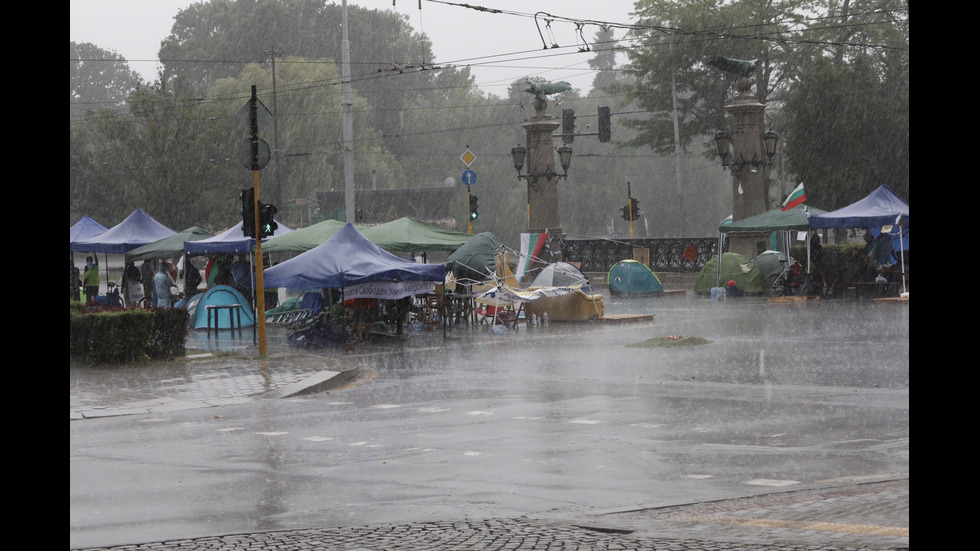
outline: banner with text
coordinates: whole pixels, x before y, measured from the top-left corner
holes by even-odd
[[[343,294],[345,300],[360,298],[371,298],[393,300],[415,295],[433,293],[435,289],[435,282],[413,281],[390,282],[380,281],[349,286],[344,288]]]

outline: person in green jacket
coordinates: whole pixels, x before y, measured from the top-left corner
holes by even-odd
[[[86,269],[83,278],[83,284],[87,302],[95,302],[99,289],[99,269],[98,264],[93,261],[93,257],[90,256],[86,258]]]

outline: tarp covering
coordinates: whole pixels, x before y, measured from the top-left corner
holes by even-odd
[[[75,248],[76,242],[80,240],[85,240],[104,233],[107,229],[103,226],[85,214],[77,223],[70,227],[70,251],[76,251],[85,252]]]
[[[588,278],[578,267],[566,262],[556,262],[545,265],[541,270],[532,280],[529,287],[563,287],[586,286],[590,283]]]
[[[647,265],[635,260],[628,259],[617,262],[608,272],[607,281],[611,294],[629,296],[646,296],[663,293],[664,289],[659,278]]]
[[[474,300],[479,303],[485,304],[497,307],[513,305],[519,303],[526,303],[542,298],[563,296],[576,291],[578,288],[568,287],[552,287],[529,290],[523,290],[511,287],[498,285],[478,295]]]
[[[909,204],[899,197],[886,185],[881,185],[865,198],[843,208],[810,217],[810,227],[817,228],[869,228],[897,224],[900,216],[904,227],[908,225],[909,217]]]
[[[468,242],[461,246],[447,258],[447,270],[451,270],[456,279],[468,279],[478,281],[484,281],[490,278],[494,272],[496,251],[501,246],[491,232],[483,232],[472,237]]]
[[[747,293],[760,293],[765,291],[765,278],[762,273],[751,260],[737,253],[727,252],[722,255],[720,279],[718,269],[718,256],[712,257],[703,267],[695,284],[695,293],[709,293],[712,287],[718,286],[725,287],[728,281],[734,280],[740,292]]]
[[[188,301],[188,309],[193,329],[206,329],[208,325],[208,319],[207,306],[223,306],[237,304],[241,305],[241,327],[248,327],[255,324],[255,317],[247,299],[240,293],[232,287],[225,285],[220,285],[209,288],[206,292],[197,294]],[[212,316],[212,329],[216,328],[227,329],[231,327],[231,309],[216,309]],[[238,320],[236,315],[235,324],[236,329]],[[215,313],[217,317],[217,325],[215,325]]]
[[[337,220],[329,219],[318,223],[270,238],[262,244],[263,253],[301,253],[312,249],[322,244],[344,227],[345,223]]]
[[[101,252],[115,254],[122,254],[128,251],[178,233],[156,221],[139,207],[123,221],[102,233],[89,238],[79,240],[70,248],[74,251],[87,252]]]
[[[467,233],[447,230],[435,225],[425,223],[410,217],[404,217],[390,222],[365,228],[361,230],[364,236],[373,243],[385,250],[391,252],[419,252],[454,251],[474,237]]]
[[[807,231],[809,227],[809,219],[808,214],[812,216],[825,213],[826,211],[804,205],[800,205],[785,211],[780,208],[773,209],[763,213],[734,222],[729,217],[719,225],[719,232],[725,233],[736,232],[761,232],[783,230],[790,230]]]
[[[243,235],[241,221],[236,226],[216,236],[195,241],[186,241],[183,250],[190,256],[221,254],[248,254],[255,248],[255,239]],[[266,239],[269,240],[294,231],[281,223],[277,222],[278,226],[275,236]]]
[[[263,278],[267,289],[282,287],[296,289],[342,288],[353,285],[382,281],[428,281],[443,282],[445,278],[445,267],[440,264],[420,264],[401,259],[373,244],[351,224],[346,224],[342,229],[324,243],[317,247],[266,270]]]
[[[195,226],[178,233],[155,242],[144,245],[127,252],[125,256],[126,262],[136,262],[144,260],[167,258],[177,259],[183,252],[185,241],[193,241],[213,237],[213,234],[199,227]]]
[[[753,262],[767,280],[773,275],[778,275],[782,273],[787,262],[787,258],[785,253],[774,250],[767,250],[762,253],[752,260]]]

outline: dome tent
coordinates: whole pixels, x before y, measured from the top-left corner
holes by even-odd
[[[618,261],[608,272],[607,281],[611,294],[619,296],[643,296],[662,295],[664,291],[662,283],[657,275],[647,265],[632,259]]]
[[[762,293],[765,289],[765,278],[757,266],[749,259],[738,253],[727,252],[722,255],[721,268],[719,273],[717,256],[711,258],[702,269],[695,285],[695,294],[709,294],[712,287],[720,286],[724,287],[729,280],[734,280],[740,292],[749,294]]]

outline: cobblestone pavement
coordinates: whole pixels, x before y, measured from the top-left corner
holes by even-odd
[[[656,551],[734,551],[751,550],[774,551],[900,550],[910,548],[908,519],[909,487],[908,478],[828,489],[785,492],[750,498],[655,509],[608,512],[577,521],[521,518],[453,521],[281,531],[228,535],[80,550],[85,551],[233,551],[294,551],[319,550],[358,551]],[[904,520],[895,526],[896,517]]]

